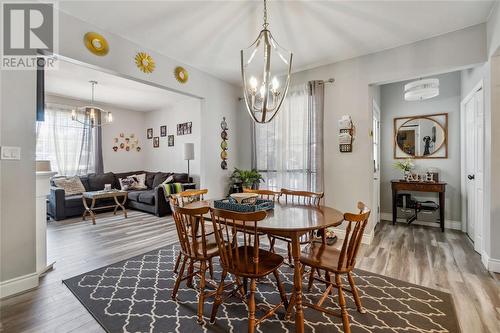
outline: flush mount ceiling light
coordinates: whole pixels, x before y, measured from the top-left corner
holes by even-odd
[[[93,80],[88,82],[91,84],[91,105],[87,106],[80,107],[72,110],[71,116],[72,120],[80,123],[85,126],[98,127],[104,125],[110,124],[113,120],[112,113],[104,110],[101,108],[94,105],[94,94],[95,86],[99,83]]]
[[[415,81],[409,83],[404,86],[404,99],[407,101],[419,101],[429,99],[435,97],[439,95],[439,79],[430,78],[432,79],[422,79]]]
[[[293,54],[278,45],[268,29],[267,10],[267,5],[266,0],[264,0],[264,8],[263,27],[254,43],[248,48],[241,51],[241,68],[244,93],[244,97],[247,109],[254,121],[258,123],[268,123],[275,117],[287,93],[289,87],[292,59]],[[283,75],[279,79],[277,75]]]

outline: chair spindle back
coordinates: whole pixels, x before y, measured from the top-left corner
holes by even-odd
[[[360,246],[365,227],[366,227],[371,210],[363,203],[358,201],[358,207],[360,214],[344,213],[344,221],[349,222],[345,230],[345,237],[342,246],[338,264],[338,270],[346,269],[350,270],[353,268],[356,261],[356,256]]]
[[[257,230],[257,223],[265,218],[267,214],[263,211],[248,213],[240,213],[218,209],[210,209],[216,241],[218,245],[221,264],[222,267],[231,273],[239,271],[239,268],[254,266],[254,272],[258,274],[259,252],[259,236]]]
[[[294,204],[314,206],[319,206],[323,197],[324,197],[324,192],[296,191],[298,190],[281,189],[281,196],[284,196],[285,204]]]
[[[175,204],[175,199],[172,198],[170,203],[172,208],[173,216],[175,222],[182,253],[192,259],[200,259],[207,258],[207,236],[205,230],[205,219],[204,215],[209,212],[209,206],[198,208],[187,208],[181,207]]]
[[[245,193],[254,193],[258,194],[260,199],[263,199],[275,201],[279,199],[279,197],[281,194],[281,192],[277,192],[270,190],[261,189],[257,190],[251,189],[246,189],[246,188],[242,190]]]
[[[178,205],[181,206],[197,201],[201,201],[204,200],[204,195],[208,193],[208,189],[200,189],[198,190],[193,189],[189,190],[186,190],[182,192],[178,193],[174,195],[177,199]]]

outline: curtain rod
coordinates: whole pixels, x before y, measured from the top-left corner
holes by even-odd
[[[335,81],[335,79],[334,78],[330,78],[327,80],[318,80],[324,84],[329,83],[334,83]]]

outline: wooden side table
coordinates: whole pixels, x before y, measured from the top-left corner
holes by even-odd
[[[114,208],[114,216],[119,208],[121,208],[124,214],[124,217],[127,218],[127,213],[126,209],[124,205],[127,199],[128,192],[119,190],[113,190],[111,191],[98,191],[84,192],[82,195],[83,204],[85,208],[82,219],[85,220],[87,214],[91,216],[93,224],[95,225],[95,211],[103,209]],[[107,199],[112,197],[116,203],[113,205],[109,205],[105,206],[95,207],[96,201],[100,199]],[[92,201],[90,207],[88,206],[87,199],[91,199]],[[123,197],[121,203],[118,199],[118,197]]]
[[[440,208],[439,216],[440,216],[439,220],[441,231],[444,231],[444,221],[445,201],[445,197],[446,183],[442,182],[414,182],[399,180],[391,180],[392,192],[392,222],[393,226],[396,222],[397,216],[397,195],[398,191],[406,191],[429,192],[433,192],[438,193],[439,197],[439,210]]]

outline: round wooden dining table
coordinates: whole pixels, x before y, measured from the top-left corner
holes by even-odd
[[[267,211],[267,217],[263,220],[258,222],[257,228],[259,232],[275,236],[280,236],[289,238],[292,242],[292,254],[294,266],[294,291],[296,299],[295,306],[295,322],[296,332],[304,333],[304,315],[302,301],[302,282],[300,256],[301,251],[300,242],[300,237],[305,234],[311,231],[337,226],[341,224],[343,220],[343,213],[333,208],[325,206],[312,206],[287,204],[275,202],[274,209]],[[213,207],[213,200],[205,200],[191,203],[185,206],[191,208],[199,208],[207,205]]]

